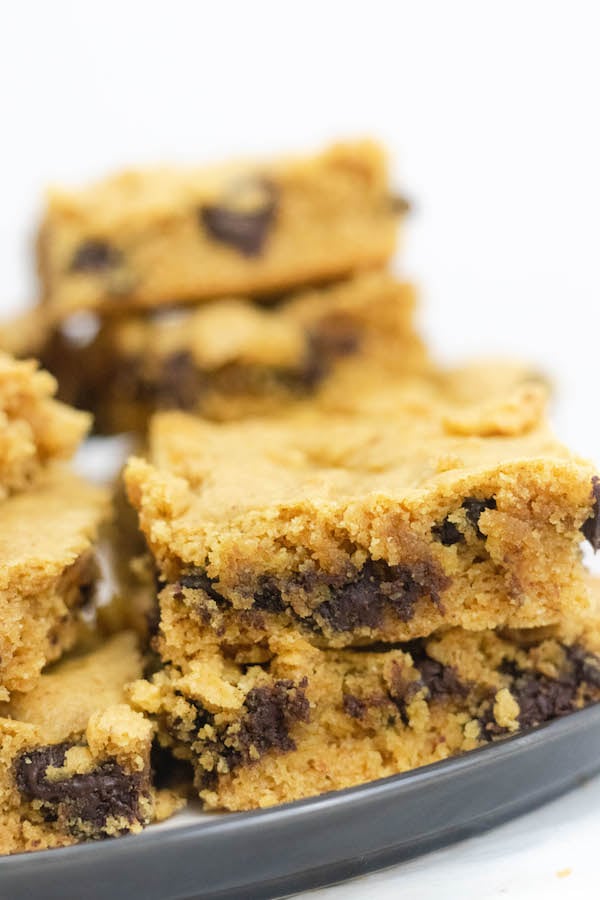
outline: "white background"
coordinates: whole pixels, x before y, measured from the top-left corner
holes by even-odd
[[[563,437],[588,454],[600,458],[597,402],[600,278],[598,255],[600,204],[600,4],[575,0],[556,2],[466,0],[398,2],[267,2],[111,0],[75,3],[22,0],[0,6],[0,309],[7,312],[36,297],[29,246],[44,184],[52,181],[75,183],[125,163],[209,159],[226,154],[312,148],[333,137],[372,134],[386,140],[394,155],[396,182],[416,203],[400,266],[420,282],[423,301],[421,321],[431,343],[442,359],[502,352],[526,356],[549,369],[559,384],[556,422]],[[545,811],[485,838],[346,889],[332,889],[331,898],[398,894],[430,900],[455,896],[447,880],[481,898],[596,895],[595,859],[600,833],[599,807],[600,786],[577,792],[553,807],[554,830]],[[573,865],[573,876],[557,880],[554,871]],[[566,852],[558,853],[557,834]]]

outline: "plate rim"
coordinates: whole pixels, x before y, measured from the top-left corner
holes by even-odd
[[[279,819],[302,818],[308,815],[327,814],[329,810],[352,806],[363,797],[376,802],[378,795],[387,795],[395,789],[400,794],[404,785],[415,788],[440,779],[451,778],[465,769],[477,769],[492,759],[500,761],[553,738],[557,739],[569,732],[586,726],[589,719],[600,719],[600,701],[561,717],[464,753],[410,770],[342,789],[265,808],[236,812],[214,812],[214,821],[187,822],[162,829],[150,825],[141,832],[103,840],[92,840],[64,847],[22,852],[0,856],[0,871],[19,868],[23,865],[41,867],[44,863],[67,864],[72,857],[99,856],[104,853],[126,852],[138,846],[141,852],[156,847],[188,839],[208,831],[213,835],[253,827],[258,822],[271,824]]]

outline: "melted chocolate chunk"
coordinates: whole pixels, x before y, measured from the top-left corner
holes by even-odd
[[[49,766],[60,768],[64,763],[66,753],[69,748],[68,744],[46,746],[22,753],[15,762],[15,782],[20,792],[29,800],[39,800],[45,803],[59,804],[64,807],[64,814],[71,819],[80,819],[97,828],[103,827],[109,817],[122,817],[131,822],[137,818],[139,813],[138,807],[142,776],[138,773],[129,775],[114,761],[107,761],[90,773],[73,775],[57,781],[48,781],[46,771]]]
[[[551,679],[538,672],[527,672],[517,678],[510,690],[520,706],[519,721],[521,727],[526,728],[541,724],[552,719],[563,716],[571,712],[575,707],[575,701],[578,685],[575,677],[567,675],[559,679]]]
[[[256,183],[256,187],[264,194],[264,202],[259,208],[248,210],[239,209],[232,205],[228,205],[227,200],[220,204],[202,206],[199,211],[200,222],[213,238],[233,247],[245,256],[253,257],[260,254],[276,216],[278,204],[277,188],[270,182],[263,179]],[[235,199],[235,190],[230,194]]]
[[[588,540],[594,551],[600,550],[600,479],[597,475],[592,478],[592,490],[593,508],[592,515],[581,525],[581,530],[585,538]]]
[[[432,534],[445,546],[449,546],[466,541],[465,537],[458,527],[446,517],[441,524],[434,525],[431,530]]]
[[[45,788],[45,774],[48,767],[60,768],[64,763],[66,753],[71,745],[67,743],[48,745],[27,751],[19,756],[15,764],[15,781],[20,792],[29,799],[46,799],[43,795]]]
[[[285,611],[285,606],[282,599],[282,594],[278,587],[269,580],[265,579],[260,589],[254,595],[254,605],[258,610],[271,613],[277,613]]]
[[[214,589],[213,585],[217,579],[211,579],[205,572],[197,571],[181,576],[178,583],[180,587],[193,590],[201,590],[220,607],[229,605],[229,601]]]
[[[240,747],[247,758],[251,747],[261,755],[272,749],[287,752],[295,749],[295,743],[288,732],[295,721],[309,721],[310,705],[305,693],[308,682],[306,676],[296,685],[289,679],[278,680],[273,685],[253,688],[247,695],[244,705],[246,713],[241,722],[237,738]]]
[[[364,717],[366,710],[366,703],[362,700],[354,695],[345,693],[343,696],[343,708],[345,713],[351,717],[357,719],[361,719]]]
[[[436,698],[452,696],[463,696],[468,692],[468,688],[462,683],[453,667],[444,665],[427,656],[417,664],[420,674],[421,680],[428,690],[431,698]]]
[[[440,593],[449,584],[449,580],[439,569],[428,563],[417,563],[411,567],[402,565],[392,566],[383,561],[368,560],[353,580],[340,586],[331,587],[331,598],[320,605],[316,611],[329,627],[336,631],[349,631],[364,627],[375,629],[381,626],[386,610],[391,610],[402,622],[408,622],[414,615],[416,602],[428,594],[436,605],[441,606]]]
[[[600,658],[597,654],[590,653],[582,647],[578,645],[574,645],[564,649],[575,670],[575,677],[577,681],[582,681],[594,687],[600,688]]]
[[[332,630],[342,632],[363,628],[377,629],[382,623],[385,607],[385,600],[380,594],[379,585],[372,581],[367,574],[362,574],[356,581],[338,589],[332,590],[332,599],[324,602],[317,608],[316,612]]]
[[[467,519],[474,527],[477,537],[485,540],[485,536],[479,528],[479,519],[482,513],[488,509],[497,509],[496,501],[493,497],[482,500],[470,497],[465,499],[461,506],[465,510]]]
[[[70,272],[101,273],[116,267],[122,262],[122,254],[108,243],[99,239],[90,239],[81,244],[74,253],[69,268]]]

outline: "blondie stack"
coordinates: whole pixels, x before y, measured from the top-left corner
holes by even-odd
[[[81,639],[89,631],[82,618],[90,609],[99,575],[96,554],[100,528],[109,515],[108,491],[84,482],[66,464],[90,426],[90,417],[54,400],[55,380],[31,361],[22,362],[0,353],[0,854],[63,845],[87,838],[134,831],[173,806],[174,799],[153,791],[150,782],[150,754],[154,725],[128,705],[124,694],[125,683],[143,675],[135,634],[117,636],[109,643],[84,652]],[[78,657],[50,665],[77,645]]]
[[[600,696],[599,615],[590,610],[590,587],[581,562],[581,540],[598,543],[598,482],[593,467],[557,442],[545,421],[544,404],[515,406],[514,397],[538,397],[538,388],[494,370],[507,385],[491,401],[489,392],[460,394],[461,373],[393,386],[381,405],[395,413],[337,412],[313,402],[273,419],[219,425],[171,412],[153,420],[147,459],[131,459],[125,480],[164,586],[159,594],[160,622],[155,642],[163,666],[151,681],[131,687],[132,703],[157,719],[161,741],[194,765],[196,788],[209,808],[243,809],[296,799],[426,764],[571,711]]]
[[[53,191],[38,236],[41,305],[16,322],[0,327],[0,348],[41,357],[58,378],[62,397],[94,413],[98,433],[134,432],[142,437],[117,489],[115,554],[122,594],[70,657],[45,667],[76,641],[76,608],[88,597],[94,572],[91,549],[106,499],[53,460],[72,452],[89,420],[52,399],[53,380],[30,364],[0,356],[0,512],[6,522],[0,538],[0,852],[55,846],[137,830],[177,808],[178,796],[156,789],[151,745],[169,769],[183,762],[206,809],[245,810],[308,797],[416,768],[505,738],[600,701],[600,587],[582,566],[582,542],[600,548],[600,480],[593,465],[560,444],[547,423],[548,383],[527,366],[492,361],[446,369],[434,364],[415,328],[415,290],[389,269],[406,203],[393,195],[383,149],[367,141],[337,145],[312,158],[122,173],[79,192]]]
[[[78,192],[52,191],[37,242],[42,301],[38,311],[19,320],[10,338],[0,327],[0,345],[41,353],[45,364],[59,378],[62,399],[94,412],[97,432],[134,431],[143,433],[154,410],[176,408],[220,420],[276,412],[295,400],[315,395],[350,364],[362,366],[376,358],[394,373],[419,372],[430,364],[413,326],[414,290],[382,270],[395,250],[397,225],[407,205],[391,193],[384,150],[370,141],[338,144],[311,158],[238,163],[199,169],[161,169],[123,173]],[[46,335],[41,350],[32,337],[42,330]]]

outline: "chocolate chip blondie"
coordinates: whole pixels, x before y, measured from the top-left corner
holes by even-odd
[[[0,503],[0,699],[6,700],[12,691],[29,691],[34,687],[45,664],[58,658],[61,653],[73,645],[78,632],[78,614],[90,600],[97,572],[94,554],[94,546],[100,524],[108,514],[108,498],[104,490],[87,484],[65,469],[54,465],[30,491],[11,496]]]
[[[77,310],[118,311],[200,301],[220,296],[275,294],[298,286],[342,278],[358,270],[383,264],[394,252],[398,215],[405,206],[390,196],[385,155],[379,146],[369,141],[335,145],[313,158],[272,162],[244,162],[203,169],[160,169],[125,172],[78,192],[52,191],[39,238],[39,269],[44,299],[53,317],[61,318]]]
[[[142,662],[133,633],[122,633],[88,654],[64,661],[43,675],[34,689],[27,694],[15,695],[9,704],[0,704],[0,853],[13,853],[68,845],[85,840],[136,832],[155,818],[166,816],[180,805],[175,795],[156,793],[151,784],[150,752],[154,728],[150,721],[126,703],[124,684],[142,676]]]
[[[417,405],[397,406],[396,416],[335,415],[312,406],[273,420],[256,419],[234,424],[211,424],[176,412],[155,416],[150,435],[149,461],[134,457],[125,472],[129,494],[171,600],[212,625],[229,642],[252,646],[263,641],[275,626],[297,629],[310,643],[328,647],[414,639],[451,625],[471,629],[536,626],[551,623],[570,609],[579,609],[588,602],[580,546],[585,537],[598,547],[598,483],[593,467],[556,442],[542,418],[508,417],[502,397],[497,399],[498,421],[505,429],[490,432],[491,410],[487,409],[478,435],[475,399],[452,406],[430,388],[429,402],[422,391]],[[456,434],[456,422],[470,426]]]
[[[413,324],[414,290],[384,272],[372,272],[320,290],[306,291],[266,307],[247,299],[224,299],[189,309],[152,316],[113,317],[103,323],[93,343],[81,350],[74,348],[73,363],[80,357],[87,371],[85,393],[78,401],[94,412],[96,428],[99,432],[145,431],[150,415],[158,409],[179,408],[217,420],[242,418],[251,415],[276,413],[292,402],[316,395],[350,366],[354,373],[370,361],[392,378],[426,371],[431,365]]]
[[[35,361],[18,361],[0,351],[0,499],[11,493],[28,488],[39,479],[48,463],[71,456],[90,427],[91,420],[88,414],[71,409],[54,399],[57,385],[53,377],[47,372],[39,370]]]
[[[354,785],[435,762],[564,715],[600,699],[600,617],[597,609],[550,627],[515,631],[468,631],[456,627],[405,644],[359,650],[319,650],[291,630],[267,638],[265,659],[259,664],[243,665],[219,653],[199,652],[182,667],[167,666],[149,681],[135,682],[129,690],[133,705],[156,718],[161,742],[194,765],[196,787],[206,807],[234,810],[264,807]]]

